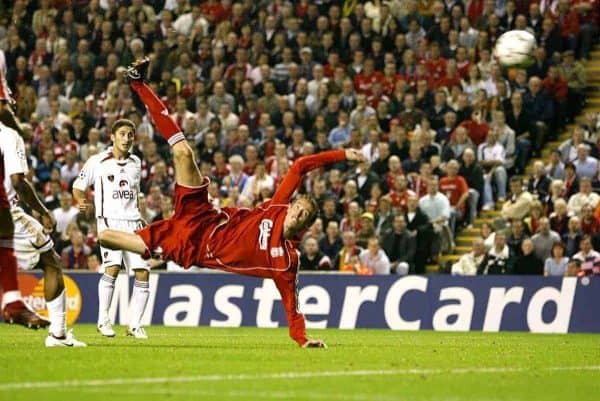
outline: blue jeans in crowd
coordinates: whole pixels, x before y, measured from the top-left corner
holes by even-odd
[[[492,180],[494,181],[497,191],[497,198],[506,199],[507,173],[506,169],[502,166],[498,166],[492,171],[494,172],[484,174],[484,205],[494,204],[493,190],[492,187]]]

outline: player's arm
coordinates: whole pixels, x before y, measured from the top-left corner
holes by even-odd
[[[272,203],[288,203],[291,197],[301,183],[304,175],[310,171],[328,164],[339,162],[346,160],[351,161],[360,161],[365,158],[360,151],[353,149],[348,149],[344,150],[336,150],[323,152],[313,155],[301,157],[295,161],[277,189],[272,199]]]
[[[30,182],[25,177],[24,173],[19,173],[10,175],[12,184],[19,197],[20,200],[33,210],[34,210],[40,214],[41,221],[45,229],[50,232],[54,230],[56,222],[53,216],[40,200]]]
[[[90,213],[93,209],[93,204],[87,200],[87,189],[92,185],[94,177],[93,175],[96,162],[96,158],[92,157],[85,163],[78,176],[73,183],[73,197],[77,204],[81,213]]]
[[[298,345],[304,348],[327,348],[324,342],[320,340],[312,340],[307,338],[305,328],[305,321],[304,316],[300,313],[298,311],[296,292],[296,275],[291,276],[285,275],[280,277],[275,278],[274,281],[281,295],[283,304],[288,322],[289,332],[290,337],[299,344]]]
[[[0,122],[9,127],[15,130],[21,137],[25,139],[25,133],[22,128],[20,124],[11,107],[7,101],[3,100],[0,103]]]

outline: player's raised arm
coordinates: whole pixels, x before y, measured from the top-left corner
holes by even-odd
[[[277,189],[272,199],[272,203],[288,203],[293,194],[299,186],[304,175],[310,171],[328,164],[339,162],[346,160],[351,161],[359,161],[365,159],[360,151],[353,149],[347,149],[345,150],[335,150],[323,152],[313,155],[305,156],[300,158],[295,161]]]

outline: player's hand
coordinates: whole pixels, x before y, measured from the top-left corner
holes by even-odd
[[[322,348],[326,349],[327,347],[323,340],[317,339],[311,339],[313,340],[309,340],[302,345],[302,348]]]
[[[87,200],[82,200],[78,205],[79,211],[85,214],[89,213],[92,211],[93,205]]]
[[[40,215],[41,221],[41,222],[44,228],[44,231],[48,234],[52,233],[54,230],[56,226],[56,221],[53,216],[49,213],[44,213]]]
[[[354,149],[346,149],[345,152],[345,156],[348,161],[354,161],[361,162],[366,160],[365,156],[363,155],[361,151]]]

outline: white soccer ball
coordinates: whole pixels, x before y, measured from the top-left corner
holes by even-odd
[[[496,42],[493,54],[500,64],[506,67],[527,67],[534,63],[534,51],[536,47],[536,39],[530,32],[523,30],[512,30],[501,35]]]

